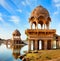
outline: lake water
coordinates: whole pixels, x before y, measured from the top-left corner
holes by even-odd
[[[28,46],[27,45],[22,47],[23,46],[13,46],[11,49],[9,44],[8,47],[4,44],[1,44],[0,47],[0,61],[22,61],[19,57],[18,59],[19,56],[25,54],[25,53],[23,52],[28,50]]]
[[[10,47],[10,45],[1,44],[0,47],[0,61],[23,61],[18,57],[20,56],[24,54],[25,54],[24,51],[28,51],[28,45],[23,46],[17,45],[12,46],[14,47]],[[33,46],[31,46],[32,48],[33,48]],[[54,48],[56,48],[55,45]],[[31,51],[32,50],[34,49],[31,49]],[[41,45],[40,44],[40,46],[41,46]],[[41,47],[40,48],[41,50]]]

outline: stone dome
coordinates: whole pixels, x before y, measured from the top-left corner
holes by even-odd
[[[49,17],[49,11],[48,13],[47,9],[43,8],[43,6],[38,6],[32,11],[31,16],[32,17],[39,17],[40,16]]]
[[[13,33],[13,36],[20,36],[22,34],[19,32],[20,31],[16,29]]]
[[[32,12],[30,17],[29,20],[29,21],[31,25],[31,29],[34,23],[36,29],[36,26],[38,29],[38,24],[40,24],[42,29],[43,25],[46,25],[47,28],[49,28],[49,24],[51,21],[51,20],[48,10],[46,9],[42,6],[37,6]],[[45,28],[45,27],[44,26],[44,28]]]
[[[29,19],[29,23],[30,22],[32,18],[34,21],[35,17],[37,20],[42,20],[40,19],[44,20],[48,21],[46,20],[50,21],[51,21],[51,20],[48,10],[44,8],[44,7],[40,5],[41,6],[38,6],[33,10]]]

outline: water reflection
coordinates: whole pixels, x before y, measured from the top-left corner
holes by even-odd
[[[15,59],[18,59],[20,55],[20,51],[23,46],[21,45],[15,45],[13,46],[12,47],[12,54]]]
[[[15,45],[13,46],[2,44],[0,46],[0,61],[23,61],[18,57],[22,54],[20,53],[24,53],[20,51],[23,51],[24,47],[23,49],[24,45]]]

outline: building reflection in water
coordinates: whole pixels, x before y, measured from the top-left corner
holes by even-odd
[[[26,45],[21,44],[20,45],[16,45],[10,46],[12,45],[6,45],[7,48],[12,50],[12,56],[15,58],[13,59],[18,59],[19,57],[20,56],[21,56],[20,52],[21,48],[25,46]]]
[[[17,59],[20,55],[20,51],[24,44],[21,39],[21,32],[20,34],[19,30],[16,29],[12,34],[13,35],[11,45],[12,43],[11,47],[12,45],[12,49],[13,53],[12,53],[15,59]]]
[[[12,54],[15,59],[18,59],[19,55],[20,57],[20,52],[21,48],[25,45],[23,41],[22,42],[20,35],[21,37],[21,32],[20,34],[19,30],[16,29],[12,34],[12,41],[11,39],[9,44],[11,45],[9,47],[8,43],[6,47],[9,48],[13,49],[12,50]]]
[[[18,59],[20,55],[20,51],[23,46],[24,45],[14,45],[12,48],[12,54],[15,59]]]

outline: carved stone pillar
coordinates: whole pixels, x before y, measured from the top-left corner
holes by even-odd
[[[44,50],[44,41],[42,39],[41,43],[42,41],[42,50]]]
[[[58,50],[59,46],[59,42],[60,41],[56,40],[56,47]]]
[[[35,30],[36,28],[36,23],[35,25]]]
[[[33,40],[33,50],[35,50],[35,40]]]
[[[37,41],[38,43],[38,47],[37,45],[39,51],[39,40]]]
[[[58,38],[58,43],[57,43],[60,50],[60,35]]]
[[[38,50],[38,42],[39,41],[35,40],[35,50]]]
[[[47,49],[49,49],[50,51],[51,47],[51,40],[47,40]]]
[[[41,24],[41,29],[43,29],[43,24]]]
[[[59,49],[60,47],[60,39],[59,41]]]
[[[47,50],[47,40],[44,40],[44,49]]]
[[[47,26],[47,29],[49,29],[49,23]]]
[[[45,23],[44,25],[44,30],[45,28]]]
[[[31,40],[28,40],[28,51],[31,51]]]
[[[51,40],[51,49],[53,49],[53,41],[55,40]]]
[[[32,24],[33,26],[32,22],[30,26],[31,26],[31,30],[32,28]]]

